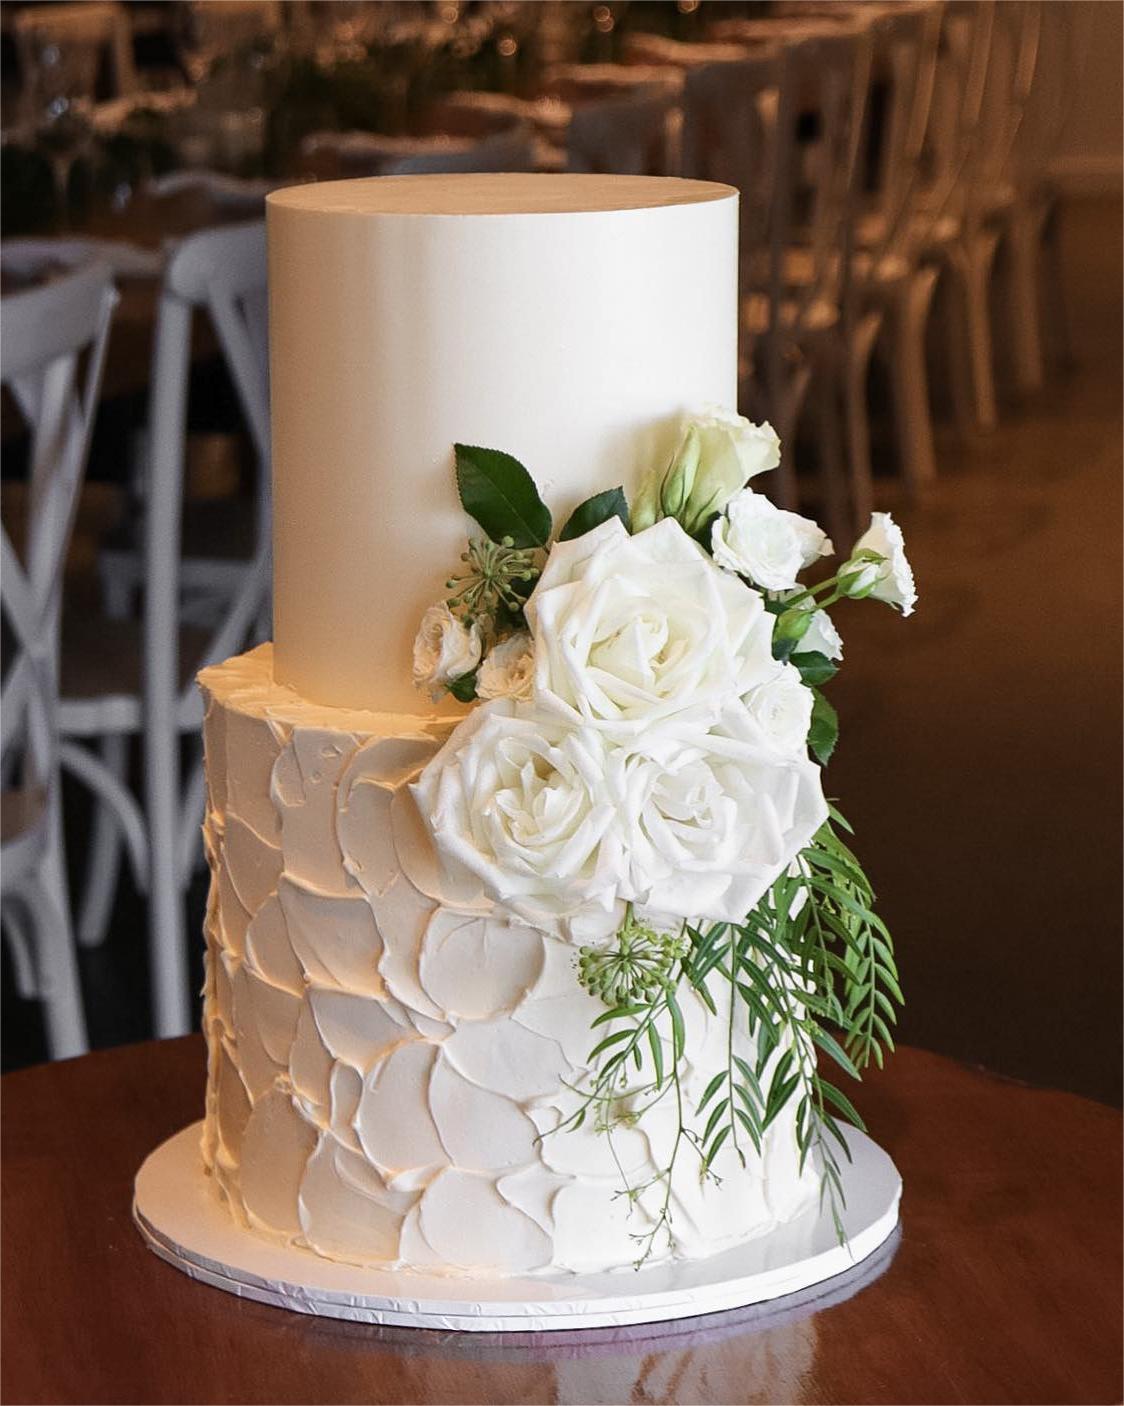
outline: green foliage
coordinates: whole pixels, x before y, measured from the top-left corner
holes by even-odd
[[[838,739],[839,730],[838,713],[818,688],[813,688],[814,699],[811,722],[807,741],[810,749],[821,765],[826,765],[833,753]]]
[[[819,1055],[856,1081],[872,1060],[880,1065],[893,1044],[890,1028],[902,999],[890,934],[874,912],[871,885],[839,832],[851,829],[835,808],[812,842],[740,925],[719,923],[702,930],[685,926],[675,957],[662,964],[658,977],[628,984],[582,981],[608,1005],[593,1025],[608,1028],[590,1052],[591,1077],[578,1108],[561,1127],[580,1127],[587,1119],[611,1141],[615,1128],[632,1124],[665,1096],[676,1100],[677,1132],[667,1163],[643,1186],[624,1185],[623,1193],[633,1202],[658,1185],[652,1228],[639,1237],[644,1261],[661,1231],[670,1237],[672,1174],[684,1149],[696,1151],[702,1176],[714,1178],[717,1155],[729,1145],[744,1167],[750,1151],[759,1156],[768,1127],[793,1100],[801,1169],[811,1160],[821,1176],[821,1197],[842,1242],[842,1158],[851,1156],[840,1123],[863,1129],[862,1119],[846,1094],[820,1070]],[[726,1061],[710,1078],[693,1112],[686,1107],[679,1071],[685,1040],[679,993],[685,982],[716,1016],[715,991],[728,988],[721,1007],[727,1022]],[[603,972],[625,955],[620,938],[634,924],[630,910],[616,944],[601,950]]]
[[[803,682],[810,687],[817,687],[833,678],[838,671],[837,665],[822,652],[798,650],[791,655],[789,660],[799,671]]]
[[[447,691],[455,698],[462,703],[471,703],[477,699],[477,673],[475,670],[467,674],[462,675],[450,682],[447,687]]]
[[[629,527],[629,513],[627,501],[622,488],[618,486],[590,497],[576,508],[558,535],[558,541],[570,540],[581,536],[614,517],[619,518],[627,531]]]
[[[546,547],[551,535],[552,518],[526,468],[514,457],[501,451],[455,444],[456,480],[461,501],[465,509],[479,524],[492,541],[519,548]]]

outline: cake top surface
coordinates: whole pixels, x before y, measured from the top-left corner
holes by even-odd
[[[724,184],[678,178],[581,174],[478,173],[465,174],[387,176],[306,184],[276,191],[267,197],[271,206],[317,212],[366,215],[471,216],[538,214],[572,214],[641,210],[702,203],[735,198],[738,191]]]

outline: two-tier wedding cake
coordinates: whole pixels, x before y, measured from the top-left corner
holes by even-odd
[[[879,1051],[897,979],[863,879],[824,800],[820,769],[834,743],[834,714],[820,692],[842,652],[824,604],[871,594],[909,611],[913,592],[896,527],[883,515],[835,577],[807,588],[795,576],[832,550],[816,524],[775,507],[746,480],[778,462],[773,432],[738,418],[738,194],[726,186],[670,179],[486,175],[357,180],[278,191],[268,199],[276,641],[204,671],[208,857],[205,1169],[235,1222],[274,1244],[347,1265],[459,1277],[551,1276],[705,1258],[771,1232],[840,1192],[837,1116],[854,1110],[818,1070],[817,1050],[851,1070]]]

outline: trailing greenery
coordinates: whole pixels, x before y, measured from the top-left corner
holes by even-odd
[[[561,1127],[575,1129],[588,1122],[612,1144],[614,1131],[635,1124],[656,1102],[673,1099],[677,1126],[668,1156],[653,1178],[631,1186],[621,1169],[622,1193],[633,1203],[658,1186],[652,1226],[638,1237],[641,1264],[661,1234],[671,1235],[673,1173],[683,1153],[695,1152],[702,1177],[716,1178],[715,1160],[728,1143],[744,1167],[750,1152],[760,1156],[768,1128],[793,1100],[801,1171],[810,1159],[821,1175],[821,1199],[843,1241],[841,1157],[851,1156],[840,1123],[865,1128],[850,1098],[821,1072],[822,1056],[853,1080],[894,1046],[891,1029],[902,999],[889,931],[874,911],[871,885],[840,832],[851,832],[847,821],[832,807],[827,823],[741,925],[721,923],[664,935],[635,920],[630,906],[615,942],[604,948],[582,948],[578,980],[607,1005],[593,1025],[601,1034],[588,1059],[592,1072],[576,1109]],[[680,1072],[685,1046],[681,994],[688,989],[727,1024],[726,1059],[712,1075],[694,1109],[687,1107]]]

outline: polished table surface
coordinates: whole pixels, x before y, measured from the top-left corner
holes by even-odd
[[[373,1327],[312,1318],[234,1297],[186,1278],[146,1250],[129,1217],[135,1169],[156,1144],[201,1114],[204,1076],[203,1041],[194,1037],[119,1049],[8,1075],[2,1081],[3,1169],[3,1400],[7,1402],[370,1402],[453,1403],[1118,1402],[1121,1398],[1121,1120],[1118,1111],[1073,1096],[1031,1089],[917,1050],[901,1050],[885,1072],[869,1075],[860,1103],[872,1132],[895,1158],[905,1183],[902,1228],[873,1260],[806,1294],[759,1307],[658,1327],[519,1336],[469,1335]]]

